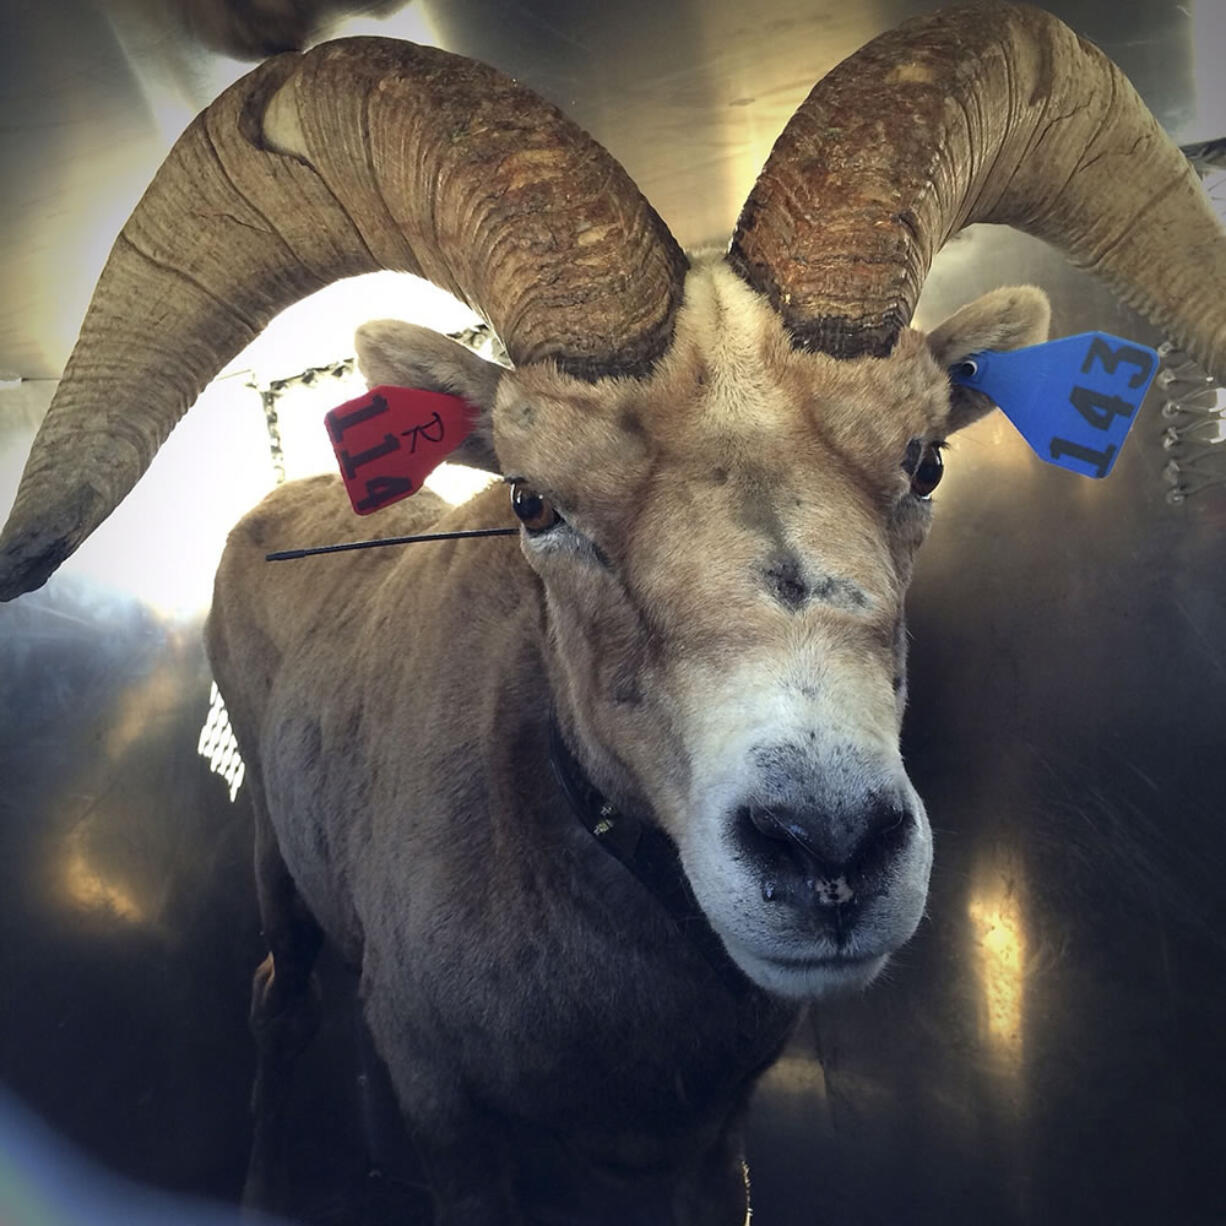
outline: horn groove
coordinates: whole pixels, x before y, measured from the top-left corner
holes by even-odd
[[[1128,305],[1138,308],[1218,377],[1226,379],[1226,319],[1219,290],[1226,281],[1226,236],[1194,172],[1115,65],[1051,14],[1032,7],[986,0],[915,19],[867,44],[819,82],[782,133],[744,207],[728,254],[732,267],[779,311],[796,346],[845,358],[888,353],[912,314],[933,256],[950,235],[974,221],[1005,223],[1053,243],[1076,265],[1099,273]]]
[[[645,375],[668,347],[687,262],[664,225],[614,158],[555,108],[497,71],[465,58],[391,39],[356,37],[277,57],[242,78],[193,121],[168,156],[113,247],[53,403],[34,444],[0,548],[0,600],[39,586],[132,488],[171,429],[215,374],[283,308],[339,278],[383,268],[416,273],[459,296],[487,319],[516,363],[551,361],[578,378]]]

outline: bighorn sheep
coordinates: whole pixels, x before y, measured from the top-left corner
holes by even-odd
[[[1117,69],[1048,13],[989,1],[922,17],[878,38],[822,79],[782,133],[743,211],[726,257],[689,261],[613,159],[543,100],[489,68],[439,51],[381,39],[346,40],[270,60],[227,91],[183,135],[119,237],[30,460],[2,543],[0,596],[39,586],[137,480],[166,433],[216,371],[285,305],[335,278],[384,266],[424,275],[481,310],[506,345],[514,368],[495,368],[423,329],[376,323],[358,338],[369,377],[463,393],[483,414],[474,444],[509,480],[451,512],[425,494],[388,513],[388,531],[522,524],[520,546],[480,539],[267,566],[266,549],[342,538],[355,523],[334,478],[282,487],[235,528],[219,572],[208,646],[250,772],[260,896],[271,954],[257,975],[252,1016],[262,1054],[259,1095],[275,1117],[284,1043],[306,1028],[312,958],[325,931],[360,969],[365,1015],[426,1160],[443,1222],[741,1222],[746,1214],[739,1131],[753,1078],[779,1051],[799,1000],[871,980],[920,920],[933,849],[927,820],[898,754],[904,683],[903,597],[940,473],[939,442],[991,406],[949,385],[945,369],[968,353],[1039,340],[1048,314],[1038,290],[1003,290],[970,305],[925,339],[907,325],[934,252],[970,221],[1002,221],[1047,239],[1102,276],[1219,376],[1226,375],[1226,241],[1194,175]]]

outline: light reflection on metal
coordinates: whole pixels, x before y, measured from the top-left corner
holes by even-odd
[[[764,1073],[760,1086],[769,1088],[770,1092],[793,1096],[808,1102],[826,1104],[829,1094],[826,1073],[823,1064],[804,1052],[786,1052]]]
[[[991,884],[973,893],[968,906],[988,1040],[997,1053],[1007,1059],[1011,1072],[1020,1073],[1024,1036],[1024,981],[1027,952],[1022,907],[1016,874],[996,873]]]
[[[130,923],[142,923],[146,918],[145,912],[129,889],[119,881],[106,876],[90,862],[85,853],[83,831],[79,828],[69,836],[61,869],[61,884],[66,901],[74,907],[93,912],[103,912]]]
[[[651,189],[657,185],[655,176],[640,176],[640,186],[660,209],[671,199],[688,201],[689,207],[675,215],[665,209],[665,218],[685,246],[725,242],[776,140],[815,82],[848,55],[892,23],[880,4],[869,2],[820,13],[797,5],[792,14],[761,22],[747,22],[740,6],[691,6],[693,63],[719,66],[711,80],[690,80],[688,103],[658,125],[664,133],[681,133],[699,123],[708,129],[701,140],[682,140],[662,134],[656,170],[663,180],[656,200]],[[621,155],[609,132],[611,151]],[[706,218],[698,230],[696,214]],[[670,102],[672,90],[661,101]]]
[[[328,38],[376,35],[406,39],[424,45],[450,50],[440,39],[440,34],[428,4],[418,0],[418,3],[407,3],[393,12],[382,14],[362,13],[345,17],[331,24],[326,32]]]
[[[208,761],[211,771],[222,776],[228,787],[231,803],[235,800],[245,777],[245,767],[229,721],[228,713],[217,685],[213,681],[210,692],[210,708],[198,739],[197,752]]]
[[[1191,5],[1190,56],[1192,62],[1193,96],[1186,122],[1180,127],[1179,138],[1182,142],[1211,140],[1220,137],[1226,129],[1226,86],[1221,69],[1221,53],[1226,44],[1226,7],[1212,0],[1200,0]]]
[[[182,699],[182,679],[178,661],[182,657],[185,633],[195,633],[180,627],[167,627],[163,653],[155,667],[138,682],[125,689],[109,718],[107,728],[101,743],[102,756],[112,764],[119,764],[135,750],[139,753],[143,743],[149,740],[159,724],[171,720]]]
[[[104,13],[120,52],[128,67],[131,81],[139,90],[155,135],[157,149],[168,151],[201,109],[252,68],[250,64],[212,50],[188,38],[171,5],[134,5],[112,2]]]

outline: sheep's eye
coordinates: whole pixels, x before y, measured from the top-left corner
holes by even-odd
[[[911,493],[920,498],[928,499],[939,483],[943,474],[943,463],[939,444],[916,439],[909,443],[903,467],[911,478]]]
[[[512,485],[511,500],[514,512],[530,533],[544,532],[562,522],[562,518],[548,498],[521,482],[516,482]]]

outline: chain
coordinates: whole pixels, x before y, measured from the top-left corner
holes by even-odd
[[[1226,404],[1220,396],[1217,382],[1185,353],[1168,340],[1157,349],[1165,365],[1155,381],[1167,396],[1160,411],[1164,422],[1163,445],[1171,457],[1162,472],[1170,488],[1165,496],[1169,503],[1178,504],[1210,488],[1226,484]]]
[[[1165,424],[1162,439],[1170,458],[1162,473],[1169,486],[1166,496],[1168,503],[1181,504],[1194,495],[1226,483],[1226,402],[1220,393],[1221,386],[1177,346],[1167,340],[1157,350],[1165,365],[1155,381],[1167,396],[1160,411]],[[1218,217],[1226,220],[1226,138],[1181,147],[1195,170]]]
[[[286,480],[286,474],[282,438],[280,428],[278,402],[284,394],[298,387],[312,387],[328,379],[337,380],[349,377],[354,371],[356,359],[351,356],[322,365],[308,368],[298,374],[270,381],[266,387],[261,387],[251,377],[245,385],[259,394],[264,412],[271,459],[276,481],[279,486]],[[508,360],[505,349],[487,324],[479,323],[448,336],[488,360],[506,364]]]
[[[270,381],[267,387],[261,387],[251,378],[245,385],[259,394],[264,412],[271,459],[277,486],[285,482],[286,476],[282,438],[280,429],[278,403],[285,393],[297,387],[311,387],[327,379],[342,379],[352,374],[355,363],[355,357],[347,357],[321,366],[311,367],[295,375]]]

